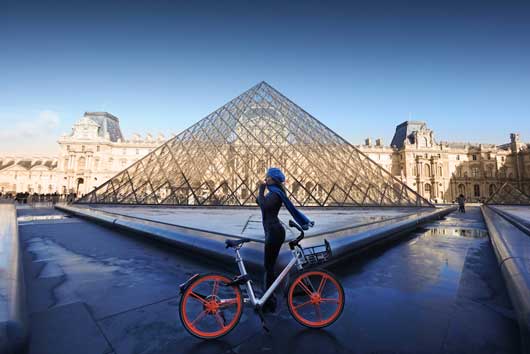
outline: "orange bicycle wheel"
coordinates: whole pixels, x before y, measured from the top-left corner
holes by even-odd
[[[227,334],[236,326],[240,319],[243,307],[243,299],[239,287],[226,285],[232,280],[224,275],[211,273],[198,276],[188,287],[183,293],[180,301],[179,312],[180,318],[184,326],[189,333],[199,338],[206,339],[213,339],[221,337]]]
[[[340,316],[344,307],[344,291],[340,282],[336,280],[335,276],[324,270],[317,269],[315,270],[307,270],[297,276],[290,286],[288,294],[288,308],[292,316],[302,325],[313,328],[322,328],[330,325],[337,320]]]

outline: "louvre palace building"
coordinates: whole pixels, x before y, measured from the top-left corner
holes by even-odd
[[[58,139],[60,151],[59,156],[13,156],[0,154],[0,192],[4,194],[24,192],[43,194],[56,193],[60,194],[75,193],[80,196],[89,192],[143,156],[162,143],[165,139],[161,134],[155,138],[149,134],[143,139],[136,134],[126,141],[121,131],[118,118],[106,112],[86,112],[74,125],[70,134],[62,136]]]
[[[484,201],[498,188],[507,181],[530,195],[530,144],[522,143],[518,134],[512,133],[508,143],[500,145],[483,143],[479,144],[437,141],[434,133],[423,121],[405,121],[397,126],[390,145],[384,145],[380,138],[373,141],[369,138],[361,145],[352,145],[358,150],[423,197],[434,203],[452,202],[459,194],[465,195],[468,201]],[[58,138],[60,156],[20,156],[0,155],[0,190],[1,194],[25,192],[42,194],[55,193],[61,194],[76,193],[78,197],[88,194],[148,154],[166,141],[162,134],[155,138],[148,134],[145,138],[135,135],[130,139],[124,139],[117,117],[105,112],[88,112],[74,124],[71,133]]]

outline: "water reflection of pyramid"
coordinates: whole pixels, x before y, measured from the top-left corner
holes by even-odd
[[[271,166],[281,167],[287,177],[286,187],[292,201],[299,206],[430,206],[429,202],[402,183],[354,147],[265,82],[261,82],[167,142],[77,202],[85,203],[152,204],[181,205],[244,205],[255,206],[258,184],[263,180],[266,169]]]
[[[517,205],[530,205],[530,197],[524,193],[511,183],[505,182],[484,204],[494,204]]]

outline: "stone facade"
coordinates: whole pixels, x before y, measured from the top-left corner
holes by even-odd
[[[154,139],[149,133],[143,140],[139,135],[135,135],[129,140],[124,140],[119,124],[119,118],[105,112],[88,112],[75,123],[70,134],[60,137],[58,141],[60,152],[59,156],[0,156],[0,193],[15,193],[24,192],[44,194],[52,193],[65,194],[73,192],[80,196],[92,190],[151,151],[166,139],[161,135]]]
[[[396,127],[395,133],[390,146],[384,146],[379,138],[374,145],[370,139],[366,139],[365,144],[356,146],[372,159],[380,164],[397,178],[426,198],[436,202],[452,202],[461,193],[465,195],[468,201],[482,201],[488,198],[505,182],[513,183],[526,193],[530,195],[530,144],[522,143],[518,134],[511,134],[509,143],[501,145],[489,144],[478,144],[436,141],[433,131],[427,127],[426,122],[416,121],[406,121]]]

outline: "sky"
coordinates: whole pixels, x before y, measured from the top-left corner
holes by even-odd
[[[263,79],[350,142],[360,144],[369,136],[390,143],[396,125],[406,120],[423,120],[434,130],[437,140],[505,144],[511,132],[519,132],[524,141],[530,142],[530,1],[399,1],[197,1],[133,0],[49,1],[0,0],[0,154],[51,154],[57,151],[57,137],[68,132],[85,111],[106,111],[118,116],[124,136],[180,132]]]

